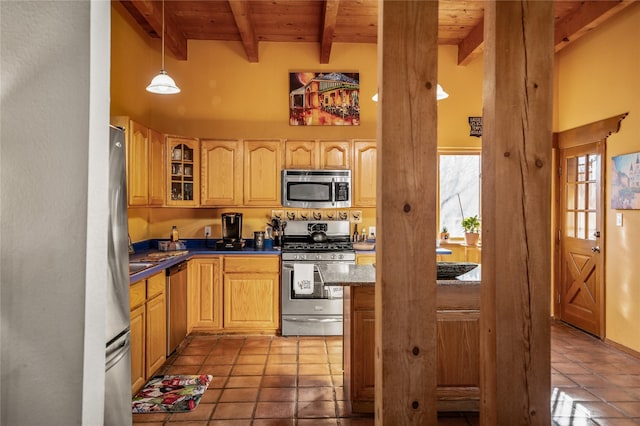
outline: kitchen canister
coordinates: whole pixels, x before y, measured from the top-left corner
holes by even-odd
[[[265,239],[265,232],[263,231],[258,231],[254,232],[254,248],[257,249],[264,249]]]

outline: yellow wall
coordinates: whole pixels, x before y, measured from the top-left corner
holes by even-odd
[[[167,50],[164,67],[183,91],[178,95],[165,96],[146,93],[145,88],[160,69],[161,43],[159,39],[152,39],[139,29],[124,7],[118,2],[112,2],[112,35],[111,114],[129,116],[161,132],[194,137],[233,138],[372,139],[376,137],[377,104],[370,99],[377,90],[377,46],[373,44],[333,44],[330,64],[319,64],[319,43],[260,43],[260,63],[248,63],[241,42],[188,41],[188,61],[176,61]],[[288,126],[288,73],[295,71],[320,71],[333,70],[360,73],[361,93],[361,126],[306,127]],[[480,147],[480,139],[469,136],[468,116],[481,116],[482,59],[464,67],[457,66],[457,49],[453,46],[441,47],[439,54],[439,82],[451,96],[439,102],[439,145],[443,147]],[[173,224],[178,225],[181,237],[202,237],[204,226],[212,225],[213,238],[219,236],[220,209],[137,208],[129,210],[129,227],[133,241],[166,237]],[[271,209],[244,209],[244,235],[250,237],[253,231],[261,229]],[[363,222],[359,228],[375,225],[375,209],[363,209]]]
[[[608,138],[606,159],[605,246],[606,302],[606,338],[640,352],[640,264],[637,259],[640,248],[640,210],[610,210],[611,156],[640,151],[640,50],[638,46],[640,39],[640,3],[630,7],[594,32],[579,40],[556,55],[558,75],[557,104],[557,130],[562,131],[629,111],[629,115],[622,123],[620,132]],[[623,227],[615,226],[615,215],[618,211],[623,213]]]

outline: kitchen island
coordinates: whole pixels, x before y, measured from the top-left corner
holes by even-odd
[[[437,390],[439,411],[477,411],[479,407],[479,329],[480,307],[480,266],[456,279],[437,280],[437,348]],[[373,412],[375,399],[375,267],[371,265],[357,265],[337,264],[318,267],[325,286],[343,286],[343,322],[343,359],[345,400],[350,401],[352,412]]]

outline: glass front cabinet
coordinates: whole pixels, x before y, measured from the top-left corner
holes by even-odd
[[[183,206],[194,207],[199,205],[199,199],[200,187],[199,182],[200,172],[199,163],[200,159],[199,148],[199,141],[195,138],[186,138],[167,136],[168,160],[168,169],[167,200],[166,204],[170,206]]]

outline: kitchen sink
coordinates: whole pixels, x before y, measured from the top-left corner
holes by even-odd
[[[156,265],[156,263],[146,262],[131,262],[133,263],[129,263],[129,274],[131,275],[142,271],[152,267]]]

